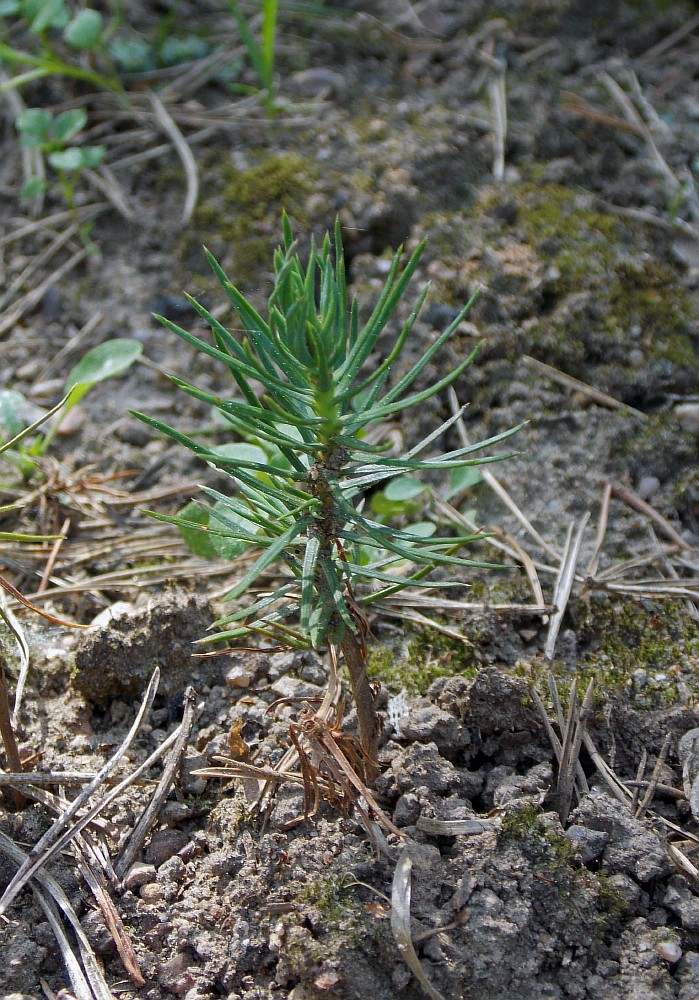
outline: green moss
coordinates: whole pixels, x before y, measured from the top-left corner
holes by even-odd
[[[411,694],[424,694],[432,683],[440,677],[458,675],[472,677],[476,675],[479,663],[475,648],[480,631],[477,623],[470,623],[467,629],[469,640],[468,644],[430,628],[425,629],[408,641],[404,650],[393,650],[386,647],[379,647],[371,652],[368,665],[369,676],[380,680],[388,688],[396,691],[404,689]]]
[[[589,283],[591,279],[606,277],[617,246],[621,238],[621,226],[613,217],[590,207],[588,198],[560,185],[550,184],[539,186],[525,183],[516,191],[517,210],[516,229],[524,239],[544,256],[549,267],[559,271],[559,277],[552,281],[553,290],[559,293],[575,290]]]
[[[346,874],[337,874],[333,873],[303,886],[296,895],[296,900],[300,907],[307,906],[317,909],[328,922],[335,925],[342,922],[344,926],[355,926],[359,916],[359,911],[353,898]]]
[[[694,306],[675,269],[662,259],[663,245],[644,223],[620,219],[596,209],[591,198],[560,185],[526,182],[506,191],[491,188],[477,203],[488,246],[494,248],[473,277],[504,291],[522,311],[522,334],[509,345],[511,355],[529,352],[559,368],[570,371],[626,401],[643,407],[670,392],[694,392],[699,382],[691,325]],[[534,261],[541,270],[543,281],[540,288],[529,279],[524,248],[514,271],[511,266],[513,238],[534,252]],[[630,364],[631,349],[638,359]]]
[[[207,166],[208,187],[194,214],[192,230],[196,235],[196,240],[185,247],[185,254],[204,243],[227,265],[234,265],[236,283],[243,285],[255,279],[262,270],[267,271],[274,250],[279,242],[279,221],[282,210],[287,210],[302,226],[308,223],[305,204],[316,179],[316,173],[307,160],[296,154],[275,154],[266,154],[248,169],[239,169],[229,162],[220,163],[218,158]]]
[[[530,862],[533,870],[538,875],[537,884],[541,887],[542,901],[547,911],[551,908],[545,902],[546,893],[553,891],[570,912],[571,918],[578,922],[582,920],[590,933],[603,938],[614,931],[615,925],[628,909],[628,904],[622,892],[613,885],[606,874],[592,872],[583,865],[573,843],[567,836],[548,828],[536,806],[527,803],[521,809],[508,813],[503,819],[501,837],[504,842],[517,841]]]
[[[583,687],[592,676],[595,680],[597,698],[606,701],[608,694],[626,692],[639,707],[658,708],[684,701],[690,696],[699,697],[699,624],[685,612],[680,602],[670,600],[642,601],[594,598],[587,602],[581,602],[573,613],[579,646],[583,651],[577,671],[579,687]],[[564,687],[569,686],[570,673],[559,669],[558,674]]]

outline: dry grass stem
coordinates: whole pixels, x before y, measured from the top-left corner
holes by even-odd
[[[87,804],[94,793],[102,784],[105,778],[115,770],[124,754],[134,740],[151,706],[158,687],[160,672],[156,667],[135,720],[126,736],[117,750],[93,779],[32,849],[26,861],[14,876],[0,899],[0,916],[4,913],[22,888],[42,867],[78,833],[114,798],[123,790],[124,782],[106,795],[102,801],[91,807],[77,819],[77,814]]]
[[[655,765],[643,797],[637,807],[634,814],[636,819],[641,819],[647,810],[654,796],[664,766],[668,756],[672,741],[671,734],[667,734]],[[631,798],[633,803],[635,795]]]
[[[554,655],[556,642],[568,602],[575,578],[575,571],[581,547],[583,534],[590,515],[587,511],[581,519],[575,538],[573,538],[573,523],[569,527],[555,588],[553,600],[556,610],[551,617],[544,652],[547,660],[551,661]]]
[[[182,133],[160,99],[153,91],[148,91],[148,97],[156,119],[162,129],[171,141],[182,163],[187,183],[187,193],[181,215],[181,221],[184,226],[190,221],[198,198],[199,185],[198,172],[195,159],[189,146]]]
[[[487,467],[483,466],[480,470],[484,480],[502,501],[527,532],[548,555],[556,561],[560,560],[560,554],[541,536],[500,483]],[[456,425],[462,445],[468,447],[469,441],[463,420],[458,420]],[[454,391],[450,388],[449,393],[450,404],[453,414],[459,409],[458,400]]]
[[[182,722],[178,728],[178,733],[168,757],[160,780],[150,800],[125,844],[114,866],[116,876],[123,877],[136,859],[150,831],[157,820],[160,811],[171,789],[196,718],[196,693],[192,687],[188,687],[184,693]]]
[[[524,355],[521,360],[529,367],[543,374],[553,381],[577,392],[584,394],[598,404],[611,409],[618,409],[633,415],[643,422],[648,420],[647,414],[630,406],[576,378],[531,357]]]

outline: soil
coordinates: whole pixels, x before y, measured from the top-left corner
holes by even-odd
[[[26,770],[96,772],[123,741],[156,665],[161,690],[121,769],[146,760],[181,720],[184,690],[193,685],[198,708],[180,775],[135,866],[108,888],[132,946],[144,985],[129,978],[93,894],[68,852],[50,866],[79,916],[115,996],[141,999],[416,998],[424,994],[392,936],[391,894],[397,858],[406,851],[412,862],[411,931],[427,979],[445,998],[699,999],[699,876],[692,860],[699,832],[689,734],[699,726],[697,555],[699,540],[699,206],[693,180],[699,168],[699,24],[691,3],[508,0],[424,3],[353,3],[281,16],[275,117],[213,78],[160,93],[195,153],[200,187],[192,218],[181,222],[186,186],[180,161],[143,97],[139,122],[107,115],[99,98],[87,102],[111,164],[125,151],[161,150],[152,158],[114,168],[130,219],[81,184],[77,206],[101,205],[90,236],[99,250],[85,255],[75,234],[41,258],[68,218],[27,231],[27,205],[20,201],[21,162],[8,107],[4,104],[2,239],[5,273],[14,290],[3,306],[0,387],[21,391],[36,408],[56,404],[67,372],[87,349],[114,336],[139,339],[146,360],[86,395],[29,487],[3,466],[4,496],[25,498],[23,516],[5,512],[3,530],[68,530],[45,585],[39,587],[49,548],[1,543],[0,572],[53,614],[97,626],[84,637],[17,610],[30,638],[31,668],[18,726]],[[457,496],[453,503],[530,553],[551,604],[565,535],[589,510],[577,576],[551,661],[544,656],[549,628],[521,569],[475,570],[455,596],[481,606],[473,612],[428,607],[433,626],[415,624],[416,608],[374,610],[371,671],[381,682],[385,725],[375,797],[398,829],[378,851],[356,813],[343,816],[327,802],[306,819],[302,789],[284,785],[264,815],[249,808],[250,783],[196,776],[222,754],[273,766],[287,746],[300,701],[323,696],[328,664],[313,653],[265,650],[194,659],[193,642],[205,634],[241,567],[194,558],[171,526],[148,520],[144,507],[172,515],[205,482],[226,489],[226,481],[128,414],[129,408],[223,439],[204,405],[178,391],[162,373],[181,375],[212,391],[230,391],[224,374],[150,318],[159,311],[189,329],[197,326],[183,289],[216,307],[222,304],[200,248],[205,242],[245,293],[263,309],[284,208],[303,244],[341,220],[353,290],[369,310],[397,245],[430,238],[413,294],[430,278],[433,290],[413,334],[416,357],[481,285],[473,312],[424,378],[426,386],[482,340],[480,357],[455,386],[474,442],[524,422],[504,463],[489,467],[548,545],[543,549],[484,481]],[[562,693],[596,679],[588,732],[608,767],[624,782],[656,770],[661,784],[645,814],[618,800],[585,745],[579,760],[589,786],[561,817],[556,755],[530,690],[536,686],[553,717],[548,672]],[[71,987],[49,922],[30,891],[21,892],[0,924],[0,993],[34,998]],[[41,802],[18,808],[5,786],[0,829],[27,851],[48,827],[51,813]],[[208,40],[235,34],[222,5],[179,3],[175,30]],[[107,850],[116,859],[153,787],[141,784],[109,805]],[[389,430],[408,446],[451,412],[445,394]],[[26,101],[55,107],[84,93],[54,79],[23,90]],[[133,30],[153,38],[162,14],[148,5],[133,5]],[[607,483],[614,483],[599,564],[588,572]],[[487,820],[469,833],[429,832],[434,821]],[[501,160],[497,140],[498,95],[506,97],[507,125]],[[134,96],[168,83],[158,74],[129,82]],[[14,864],[0,855],[0,885],[8,884]],[[64,207],[54,191],[43,209],[54,216]],[[254,89],[258,81],[243,61],[240,79]]]

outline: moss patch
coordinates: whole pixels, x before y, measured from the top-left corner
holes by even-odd
[[[608,598],[594,598],[588,602],[578,604],[576,628],[580,647],[584,650],[578,667],[579,685],[591,677],[595,678],[598,696],[623,691],[630,695],[636,704],[648,708],[658,708],[678,703],[699,695],[699,624],[686,613],[682,605],[675,601],[615,601]]]
[[[229,162],[209,163],[207,169],[208,189],[195,212],[193,227],[197,245],[204,242],[226,267],[233,267],[236,284],[244,285],[256,279],[262,271],[267,271],[274,251],[280,240],[280,217],[284,209],[300,224],[305,226],[308,222],[305,203],[317,177],[307,160],[296,154],[266,154],[248,169],[239,169]],[[188,242],[184,253],[190,253],[195,247]]]
[[[592,198],[556,184],[524,183],[513,189],[487,191],[477,205],[491,250],[471,276],[484,281],[502,301],[513,298],[507,309],[523,325],[516,343],[511,344],[513,355],[526,352],[605,389],[631,405],[653,407],[666,393],[697,391],[696,345],[692,335],[693,306],[676,270],[662,259],[663,246],[658,236],[643,223],[619,219],[595,208]],[[541,280],[531,281],[534,266],[523,257],[519,273],[513,267],[513,238],[535,255]]]
[[[424,694],[436,679],[456,675],[475,677],[480,663],[477,653],[478,626],[473,624],[473,636],[469,630],[469,643],[465,643],[429,627],[410,639],[402,650],[394,650],[383,646],[371,652],[368,665],[369,676],[379,680],[388,688],[395,691],[404,689],[410,694]]]

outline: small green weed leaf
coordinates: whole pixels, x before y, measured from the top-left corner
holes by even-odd
[[[407,525],[404,530],[408,533],[416,536],[417,539],[423,539],[432,537],[436,530],[436,526],[433,522],[427,521],[423,521]]]
[[[20,7],[19,0],[0,0],[0,17],[7,17],[19,13]]]
[[[56,141],[65,144],[77,136],[87,123],[87,114],[83,108],[76,108],[64,112],[58,115],[53,123],[51,130],[52,136]]]
[[[268,454],[259,446],[243,442],[239,443],[229,443],[212,448],[211,452],[217,455],[230,459],[238,459],[242,461],[263,464],[267,464],[268,460]]]
[[[62,29],[69,21],[70,15],[63,0],[24,0],[22,7],[23,16],[30,24],[30,31],[34,34],[40,34],[51,28]]]
[[[66,379],[65,388],[66,393],[70,392],[79,386],[84,386],[85,390],[94,384],[112,377],[128,369],[142,353],[142,346],[140,342],[130,339],[113,339],[105,342],[88,352],[73,368]]]
[[[125,38],[117,36],[110,41],[108,47],[108,52],[119,70],[124,73],[136,73],[156,69],[156,64],[152,46],[145,40],[138,38]]]
[[[103,23],[102,15],[98,11],[88,8],[80,11],[65,28],[64,35],[66,43],[79,50],[87,50],[93,48],[99,41],[102,33]]]
[[[88,168],[93,169],[101,163],[106,154],[106,147],[99,145],[94,146],[84,146],[80,148],[82,159],[82,166]]]
[[[24,183],[20,191],[20,195],[22,199],[31,200],[44,193],[48,187],[48,182],[44,179],[40,177],[29,177]]]
[[[82,154],[80,149],[74,147],[70,149],[52,152],[48,156],[48,161],[56,170],[61,171],[73,172],[81,169],[83,165]]]
[[[447,498],[458,492],[471,488],[482,482],[483,478],[482,474],[477,466],[466,466],[450,470],[450,484]]]
[[[23,394],[14,390],[0,390],[0,429],[4,437],[12,438],[21,432],[28,423],[24,415],[26,411],[27,401]]]
[[[40,108],[26,108],[18,117],[16,121],[16,127],[20,134],[23,146],[36,146],[47,141],[49,131],[53,122],[53,116],[48,110]]]
[[[416,478],[407,476],[402,476],[391,481],[385,488],[384,493],[387,500],[395,502],[410,500],[424,492],[427,488],[425,484]]]
[[[203,558],[212,559],[216,558],[217,554],[207,530],[211,512],[194,501],[190,501],[178,512],[178,529],[181,536],[193,553]],[[179,517],[183,521],[195,523],[201,525],[199,529],[188,524],[179,523]]]
[[[164,66],[172,66],[202,58],[211,52],[211,46],[203,39],[196,36],[192,36],[184,38],[167,37],[160,48],[160,59]]]

